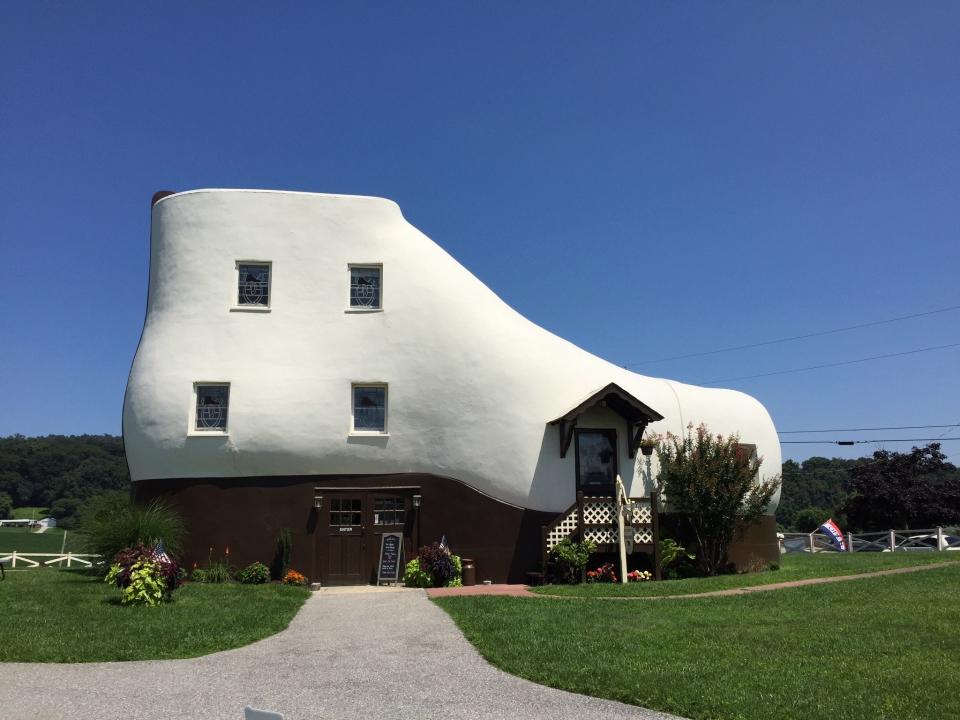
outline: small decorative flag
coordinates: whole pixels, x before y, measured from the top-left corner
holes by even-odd
[[[847,549],[843,534],[840,528],[831,518],[820,526],[818,530],[828,536],[833,545],[840,551],[846,551]]]
[[[443,550],[447,548],[446,539],[445,535],[443,535],[439,544],[440,549]]]
[[[165,562],[170,562],[170,558],[166,552],[163,544],[162,540],[158,540],[153,552],[154,556],[158,561]]]

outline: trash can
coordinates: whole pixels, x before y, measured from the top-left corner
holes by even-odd
[[[476,583],[476,571],[474,561],[473,559],[466,558],[462,558],[462,582],[463,586],[474,586]]]

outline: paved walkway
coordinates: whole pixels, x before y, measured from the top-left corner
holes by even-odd
[[[670,716],[626,705],[547,688],[501,672],[482,660],[446,614],[417,589],[373,592],[325,592],[313,594],[286,631],[243,648],[187,660],[76,664],[0,664],[0,717],[9,719],[44,718],[48,720],[170,720],[241,720],[244,704],[284,713],[286,720],[463,719],[609,719],[667,720]]]

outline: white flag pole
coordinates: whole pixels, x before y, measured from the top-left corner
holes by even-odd
[[[618,529],[620,564],[620,581],[622,585],[628,583],[627,574],[626,549],[625,540],[625,524],[624,515],[627,504],[627,497],[621,477],[618,473],[616,478],[617,496],[617,507]]]

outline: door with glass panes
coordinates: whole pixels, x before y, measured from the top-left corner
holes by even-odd
[[[324,584],[332,585],[364,584],[368,575],[365,530],[365,493],[338,493],[329,498],[329,503],[325,513],[326,556]]]
[[[409,561],[413,523],[411,494],[401,491],[378,490],[329,493],[324,504],[322,533],[326,546],[323,550],[322,583],[329,585],[365,584],[376,582],[377,565],[383,533],[403,533],[404,562]]]

